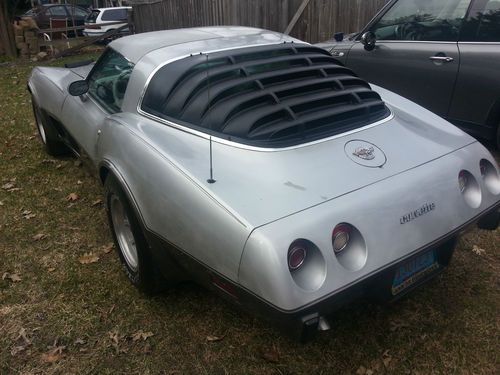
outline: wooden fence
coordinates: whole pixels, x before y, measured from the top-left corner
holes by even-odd
[[[237,25],[259,27],[283,32],[304,0],[132,0],[135,33],[184,27],[219,25]],[[310,0],[307,6],[295,25],[290,34],[298,38],[312,43],[332,38],[333,34],[340,31],[347,33],[359,31],[388,0]]]

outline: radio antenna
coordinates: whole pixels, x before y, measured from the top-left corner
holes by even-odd
[[[212,139],[212,125],[210,119],[210,108],[211,104],[210,89],[210,81],[209,68],[208,54],[206,54],[207,76],[207,89],[208,103],[207,120],[209,124],[209,161],[210,165],[209,174],[209,179],[207,179],[207,183],[212,184],[216,182],[216,181],[213,177],[213,162]]]

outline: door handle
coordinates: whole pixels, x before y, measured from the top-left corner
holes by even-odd
[[[433,61],[443,62],[446,63],[452,62],[455,60],[451,57],[445,56],[431,56],[429,59]]]

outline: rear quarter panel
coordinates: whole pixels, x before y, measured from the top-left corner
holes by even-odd
[[[165,152],[161,152],[143,138],[141,128],[144,124],[139,117],[128,114],[114,116],[106,121],[103,127],[98,146],[99,159],[103,162],[111,163],[126,184],[138,207],[146,229],[158,235],[203,264],[207,267],[220,273],[231,280],[236,281],[242,251],[251,229],[246,223],[234,215],[213,197],[208,190],[206,181],[199,181],[184,170],[180,164]],[[187,159],[195,157],[191,149],[206,150],[206,167],[208,179],[208,142],[192,135],[192,143],[188,145],[180,143],[184,150],[184,155]],[[162,133],[166,126],[143,119],[150,127],[157,127],[151,131],[158,131],[158,136],[169,136]]]

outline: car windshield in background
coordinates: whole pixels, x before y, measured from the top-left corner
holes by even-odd
[[[99,17],[100,11],[98,10],[93,10],[87,17],[85,21],[87,22],[94,23],[96,22],[98,15]]]
[[[102,16],[102,21],[109,21],[126,20],[127,18],[127,10],[125,9],[111,9],[104,11],[104,12]]]
[[[461,25],[471,0],[447,0],[443,7],[443,3],[431,0],[400,0],[394,4],[390,10],[371,28],[378,40],[405,40],[428,41],[454,41],[458,40],[458,36]]]

